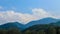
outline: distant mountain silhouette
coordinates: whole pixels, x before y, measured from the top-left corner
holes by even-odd
[[[33,31],[45,30],[48,29],[48,24],[47,27],[45,23],[45,25],[43,24],[37,24],[39,25],[34,25],[30,27],[25,29],[23,32],[28,30]]]
[[[38,20],[29,22],[28,24],[24,25],[18,22],[11,22],[1,25],[0,24],[0,29],[5,29],[14,28],[18,28],[22,30],[23,30],[32,26],[40,24],[45,24],[54,23],[60,20],[58,19],[50,18],[49,16],[49,18],[45,18]]]
[[[34,25],[24,30],[24,31],[31,30],[29,31],[34,31],[45,30],[47,31],[50,27],[56,27],[54,28],[59,27],[60,27],[60,21],[57,22],[48,24],[42,24]]]
[[[0,29],[6,29],[13,28],[17,28],[22,30],[23,27],[25,27],[21,24],[17,22],[10,22],[2,25],[0,25]]]
[[[60,21],[59,21],[55,23],[49,23],[54,26],[60,27]]]
[[[36,21],[32,21],[25,25],[26,27],[24,28],[27,28],[34,25],[41,24],[45,24],[54,23],[60,20],[58,19],[56,19],[48,17],[49,18],[44,18]]]

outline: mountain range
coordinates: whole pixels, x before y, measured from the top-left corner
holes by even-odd
[[[4,29],[15,28],[19,28],[20,30],[24,30],[32,26],[40,24],[48,24],[58,22],[60,19],[58,19],[47,17],[49,18],[44,18],[39,20],[33,21],[30,22],[25,25],[22,24],[18,22],[11,22],[1,25],[0,24],[0,29]],[[60,23],[59,22],[59,24],[60,24]]]

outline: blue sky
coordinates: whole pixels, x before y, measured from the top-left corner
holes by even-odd
[[[0,20],[1,24],[3,22],[8,22],[12,21],[12,22],[14,21],[18,21],[24,23],[25,25],[27,21],[28,22],[33,20],[37,20],[42,18],[49,17],[60,18],[60,0],[0,0]],[[4,12],[4,13],[3,14],[3,12]],[[14,18],[14,16],[15,16],[15,17]]]
[[[48,11],[49,11],[53,12],[51,11],[55,12],[59,12],[60,10],[60,0],[0,0],[0,6],[3,6],[4,8],[4,10],[12,10],[12,8],[16,8],[13,10],[18,11],[20,11],[26,13],[30,13],[30,11],[31,13],[30,8],[42,8]]]

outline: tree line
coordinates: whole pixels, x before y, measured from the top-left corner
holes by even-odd
[[[50,24],[43,24],[41,25],[42,24],[35,26],[37,25],[35,25],[31,27],[26,29],[25,31],[21,31],[21,30],[17,28],[14,28],[4,29],[5,28],[1,29],[0,27],[0,34],[60,34],[60,26],[58,26]],[[59,23],[60,23],[60,22],[59,21]]]
[[[12,28],[8,30],[6,29],[0,29],[0,34],[60,34],[60,27],[56,27],[50,26],[49,28],[45,30],[46,29],[37,30],[39,31],[34,30],[30,31],[32,30],[28,30],[24,31],[24,32],[16,28]]]

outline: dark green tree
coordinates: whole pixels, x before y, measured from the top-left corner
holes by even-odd
[[[36,33],[39,34],[45,34],[44,30],[40,30]]]
[[[25,34],[31,34],[31,32],[32,31],[29,30],[25,31]]]
[[[51,26],[48,28],[48,34],[56,34],[56,30],[55,27]]]
[[[7,34],[7,30],[3,29],[0,29],[0,34]]]
[[[22,34],[20,30],[17,28],[10,28],[7,33],[8,34]]]

